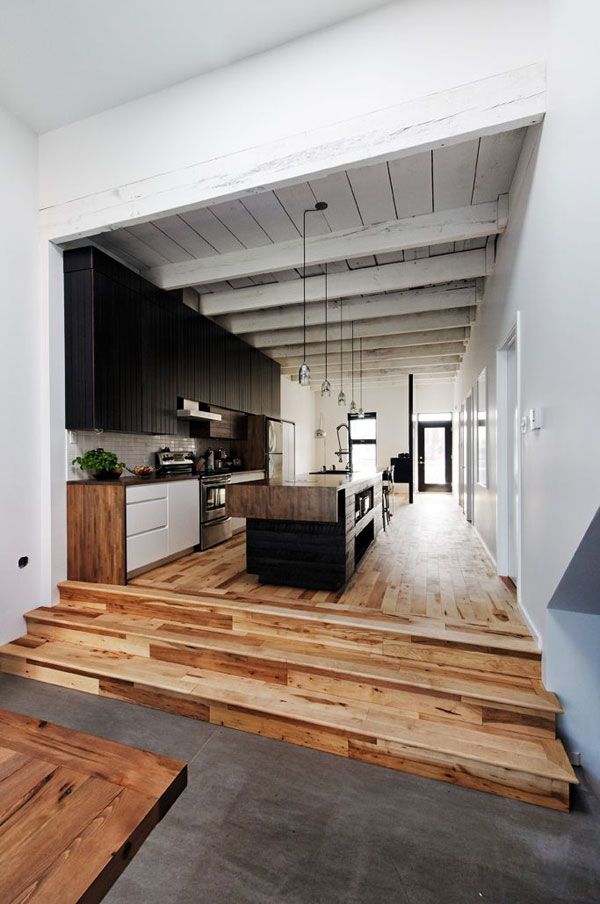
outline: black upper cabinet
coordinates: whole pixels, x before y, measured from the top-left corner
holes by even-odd
[[[64,255],[65,309],[66,425],[69,430],[99,428],[139,433],[177,433],[177,398],[182,397],[236,411],[279,416],[279,365],[218,325],[183,304],[180,292],[164,292],[96,249],[90,247],[66,251]]]

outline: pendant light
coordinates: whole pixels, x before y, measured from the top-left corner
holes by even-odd
[[[356,403],[354,399],[354,321],[352,321],[351,326],[351,398],[351,402],[349,407],[349,411],[352,415],[357,413],[357,407]]]
[[[340,298],[340,391],[338,397],[338,406],[346,406],[346,396],[343,389],[343,300]]]
[[[331,397],[331,385],[328,379],[328,298],[327,275],[327,263],[324,264],[325,268],[324,272],[325,280],[325,378],[321,385],[321,397]]]
[[[318,201],[313,208],[306,209],[303,213],[303,271],[302,275],[303,285],[303,360],[298,373],[299,384],[303,386],[310,386],[310,369],[306,361],[306,215],[311,212],[316,211],[322,211],[327,209],[327,203],[322,201]]]
[[[362,336],[359,341],[360,367],[360,406],[358,412],[358,417],[362,419],[364,416],[364,411],[362,405],[362,381],[363,377],[362,360]]]

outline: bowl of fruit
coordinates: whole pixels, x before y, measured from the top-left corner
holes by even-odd
[[[154,476],[155,472],[154,466],[146,465],[139,465],[132,468],[127,468],[133,476],[137,478],[149,478]]]

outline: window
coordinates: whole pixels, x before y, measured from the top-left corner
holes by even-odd
[[[348,416],[349,423],[352,463],[354,471],[372,470],[376,469],[376,412],[366,412],[363,418],[353,415]]]

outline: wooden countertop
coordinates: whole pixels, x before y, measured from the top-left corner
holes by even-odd
[[[299,475],[294,480],[274,479],[266,479],[246,482],[230,486],[227,494],[229,511],[232,516],[268,520],[307,521],[336,523],[339,517],[338,495],[341,490],[354,492],[362,486],[367,486],[381,480],[381,471],[334,475]]]
[[[184,763],[16,713],[0,709],[0,792],[5,817],[0,855],[0,901],[60,902],[68,904],[99,902],[132,858],[148,834],[165,814],[186,785],[186,767]]]
[[[205,472],[200,473],[191,473],[149,477],[145,478],[139,478],[131,475],[109,480],[98,480],[94,478],[88,478],[72,480],[68,480],[66,484],[103,486],[104,485],[110,486],[121,485],[126,486],[178,481],[183,480],[199,480],[201,476],[204,476]],[[233,476],[257,473],[255,468],[251,470],[219,471],[211,472],[209,476],[218,476],[224,473]]]

